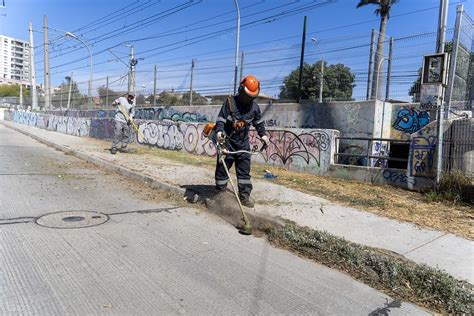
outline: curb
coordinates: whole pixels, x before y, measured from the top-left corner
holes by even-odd
[[[152,177],[144,175],[121,166],[116,165],[100,158],[94,157],[80,151],[71,149],[69,146],[64,145],[60,145],[42,137],[33,134],[4,122],[0,121],[0,124],[18,132],[46,145],[64,153],[73,156],[107,170],[116,172],[122,175],[142,182],[150,186],[170,193],[179,196],[184,196],[187,201],[191,203],[195,203],[200,200],[204,200],[205,198],[194,192],[188,192],[186,189],[164,182]],[[254,228],[265,228],[269,226],[278,227],[276,228],[285,226],[286,222],[283,218],[280,218],[269,215],[267,216],[250,211],[252,212],[247,211],[247,215],[252,223],[260,223]],[[213,210],[204,203],[209,212],[213,214],[225,217],[222,213],[217,212]]]

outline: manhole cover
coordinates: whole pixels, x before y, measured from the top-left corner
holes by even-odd
[[[67,216],[69,217],[65,217],[61,220],[68,222],[75,222],[85,220],[85,217],[79,216]],[[92,218],[96,217],[97,216],[92,216]]]
[[[52,228],[68,229],[89,227],[94,226],[100,225],[108,221],[109,217],[105,214],[100,213],[96,212],[84,211],[68,211],[66,212],[62,212],[47,214],[37,218],[36,223],[41,226]]]

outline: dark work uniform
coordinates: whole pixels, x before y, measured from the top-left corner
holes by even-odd
[[[223,105],[216,121],[216,132],[223,132],[228,138],[227,146],[230,151],[245,150],[250,150],[249,137],[249,131],[252,124],[255,127],[260,138],[266,134],[261,112],[259,107],[255,102],[251,101],[246,104],[240,101],[238,96],[227,99]],[[251,155],[246,153],[226,155],[225,162],[229,170],[235,161],[239,193],[241,200],[249,199],[252,189],[252,185],[250,179]],[[225,169],[218,157],[215,174],[216,186],[218,191],[226,190],[228,179]]]

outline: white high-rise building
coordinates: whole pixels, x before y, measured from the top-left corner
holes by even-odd
[[[1,35],[0,36],[0,84],[19,84],[20,82],[25,86],[30,86],[29,75],[30,68],[29,65],[30,51],[29,42],[24,41]]]

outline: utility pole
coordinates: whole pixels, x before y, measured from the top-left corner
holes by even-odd
[[[301,94],[302,78],[303,74],[304,56],[305,43],[306,33],[306,24],[307,18],[308,17],[304,16],[304,22],[302,38],[302,42],[301,53],[300,62],[299,77],[298,81],[297,100],[295,100],[299,103],[301,98]]]
[[[240,9],[237,0],[233,0],[237,11],[237,22],[236,41],[235,61],[234,84],[234,95],[236,94],[237,90],[237,83],[238,63],[239,44],[240,40]]]
[[[49,62],[48,29],[48,24],[47,17],[45,14],[44,19],[43,33],[44,55],[44,75],[45,97],[45,109],[48,108],[51,110],[52,108],[51,98],[50,93],[51,92],[50,87],[50,79]]]
[[[157,106],[156,105],[156,92],[157,76],[157,67],[158,66],[154,65],[154,79],[153,96],[153,107]]]
[[[194,73],[195,61],[196,60],[192,59],[191,73],[190,84],[190,94],[189,105],[192,106],[193,85],[193,79]]]
[[[60,90],[60,109],[62,112],[63,97],[63,86],[61,83]]]
[[[369,100],[371,96],[371,87],[372,71],[374,63],[374,55],[375,35],[375,29],[372,29],[371,34],[370,54],[369,59],[368,77],[367,80],[367,89],[366,100]]]
[[[242,51],[241,56],[240,72],[240,76],[239,83],[242,79],[243,77],[243,73],[244,57],[244,51]]]
[[[20,74],[20,88],[19,86],[20,90],[19,97],[20,108],[23,108],[23,86],[22,82],[23,72],[21,69]]]
[[[109,104],[108,100],[109,94],[109,78],[107,75],[106,80],[106,93],[105,106],[107,107]]]
[[[446,32],[447,26],[446,28],[447,22],[447,16],[448,4],[449,0],[440,0],[439,13],[438,25],[437,36],[436,49],[437,53],[444,53],[444,45]]]
[[[73,81],[73,72],[71,72],[69,86],[68,100],[67,104],[67,108],[69,111],[71,100],[72,85]]]
[[[324,59],[322,59],[321,62],[320,83],[319,99],[319,103],[322,103],[323,101],[323,92],[324,74]]]
[[[129,74],[128,91],[129,93],[134,95],[135,96],[136,89],[135,88],[135,67],[138,62],[138,60],[134,58],[134,46],[132,45],[130,45],[131,50],[130,51],[130,65],[129,63],[130,69]]]
[[[29,57],[30,66],[29,64],[30,70],[30,87],[31,85],[30,91],[32,103],[32,110],[38,110],[38,103],[36,85],[35,65],[34,56],[34,52],[33,31],[32,22],[29,22],[29,31],[30,59]]]
[[[393,49],[393,45],[394,41],[393,37],[390,37],[389,49],[389,53],[387,71],[386,90],[385,96],[385,100],[387,100],[389,99],[390,89],[390,85],[391,69],[392,63]]]
[[[437,133],[438,137],[437,144],[437,148],[436,185],[440,182],[443,169],[443,154],[444,130],[445,106],[448,105],[448,109],[451,102],[451,94],[454,81],[457,53],[457,44],[459,43],[460,19],[461,15],[459,14],[463,9],[462,5],[458,5],[453,41],[452,51],[450,55],[450,65],[449,70],[450,74],[448,78],[448,87],[445,91],[444,86],[442,89],[440,105],[437,112]],[[440,0],[439,17],[438,24],[437,41],[436,45],[437,49],[437,53],[444,53],[444,45],[447,20],[448,6],[448,0]]]

